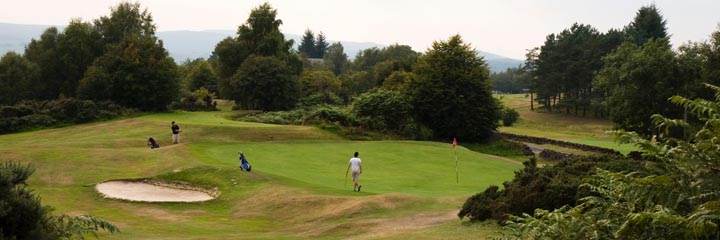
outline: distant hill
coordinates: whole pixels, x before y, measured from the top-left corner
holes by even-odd
[[[165,47],[173,58],[178,62],[182,62],[186,59],[205,58],[209,57],[214,49],[216,44],[226,37],[236,36],[236,31],[232,30],[206,30],[204,31],[161,31],[156,34],[163,42]],[[33,38],[37,39],[45,29],[51,26],[46,25],[34,25],[18,24],[0,23],[0,55],[4,55],[6,52],[13,51],[20,53],[24,52],[24,48]],[[510,67],[516,67],[522,64],[523,61],[509,58],[486,52],[478,51],[478,56],[484,56],[492,72],[498,72],[503,71]],[[349,58],[353,59],[358,53],[364,49],[375,47],[382,48],[384,45],[372,42],[339,41],[343,44],[345,51]],[[301,39],[301,35],[291,34],[285,34],[286,38],[294,40],[297,46]],[[61,32],[65,26],[57,26]],[[338,42],[336,40],[328,39],[330,43]]]
[[[489,67],[491,72],[501,72],[507,70],[508,68],[521,66],[525,63],[523,60],[513,59],[487,52],[477,51],[477,55],[484,57]]]
[[[205,31],[172,31],[158,32],[157,36],[163,40],[165,46],[176,61],[181,61],[188,58],[192,59],[201,57],[206,58],[211,54],[214,49],[216,44],[227,37],[236,37],[236,31],[230,30],[207,30]],[[343,45],[345,52],[351,59],[355,57],[357,53],[364,49],[375,47],[383,48],[383,45],[371,42],[362,42],[340,41]],[[294,34],[285,34],[286,39],[294,39],[296,46],[300,43],[302,36]],[[338,41],[330,39],[328,40],[331,44]]]
[[[36,25],[14,24],[0,23],[0,55],[4,55],[6,52],[13,51],[19,53],[23,53],[26,45],[34,38],[38,39],[42,32],[50,26],[44,25]],[[59,30],[64,29],[64,27],[59,27]]]

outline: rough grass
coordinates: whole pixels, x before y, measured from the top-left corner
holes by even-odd
[[[416,232],[462,222],[453,216],[466,197],[480,191],[487,185],[509,180],[520,165],[503,159],[458,148],[460,164],[460,184],[455,184],[454,161],[450,144],[411,141],[363,142],[346,141],[331,133],[313,127],[276,125],[236,122],[225,119],[223,112],[171,112],[113,121],[5,135],[0,135],[0,154],[3,160],[14,160],[31,163],[37,170],[28,183],[42,198],[44,204],[51,205],[60,213],[91,214],[120,226],[122,233],[112,235],[101,233],[102,239],[283,239],[316,238],[338,239],[349,238],[397,238],[398,234]],[[222,192],[218,199],[200,203],[135,203],[119,200],[102,199],[94,189],[94,184],[111,179],[142,178],[147,177],[216,187]],[[344,187],[344,173],[347,162],[353,151],[360,151],[366,170],[361,180],[365,191],[358,194]],[[253,165],[253,173],[237,171],[237,150],[245,151]],[[182,127],[181,144],[171,146],[169,123],[174,120]],[[459,237],[482,236],[490,227],[479,229],[471,227]],[[145,144],[146,136],[155,136],[162,148],[151,150]],[[442,227],[434,236],[440,236],[446,227]]]
[[[634,146],[617,144],[614,140],[614,136],[605,132],[612,130],[613,125],[609,120],[605,119],[592,117],[590,112],[587,113],[588,117],[583,117],[577,116],[563,112],[549,112],[539,108],[536,103],[534,112],[530,110],[530,98],[524,94],[510,94],[508,95],[498,95],[505,106],[512,108],[519,112],[521,118],[513,126],[499,128],[500,131],[509,133],[541,137],[578,143],[607,148],[618,150],[622,153],[627,153],[634,150],[638,150]]]

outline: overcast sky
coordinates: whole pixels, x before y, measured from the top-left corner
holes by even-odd
[[[374,0],[356,1],[334,0],[270,0],[271,5],[278,10],[278,17],[283,20],[282,31],[286,33],[302,34],[307,27],[316,32],[323,31],[329,39],[388,44],[397,43],[410,45],[417,51],[425,51],[434,41],[443,40],[454,34],[459,34],[476,49],[522,60],[527,49],[541,45],[547,34],[559,32],[576,22],[592,25],[601,31],[622,27],[630,22],[640,7],[654,2],[668,21],[668,29],[672,36],[671,40],[675,46],[685,42],[706,40],[712,31],[716,31],[720,18],[720,0],[595,0],[497,0],[493,1],[421,0]],[[151,11],[159,31],[186,30],[234,29],[246,20],[251,9],[266,1],[255,0],[140,0],[141,5]],[[116,0],[74,0],[52,1],[26,0],[0,0],[0,22],[28,24],[65,25],[73,18],[90,20],[109,14],[109,8],[122,1]]]

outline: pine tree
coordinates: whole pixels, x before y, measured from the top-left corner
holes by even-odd
[[[329,44],[326,40],[326,39],[325,35],[321,32],[317,35],[317,38],[315,42],[315,54],[311,57],[316,58],[324,58],[324,56],[326,52],[329,45]]]
[[[315,38],[314,34],[310,29],[306,29],[306,30],[301,41],[301,43],[298,48],[298,52],[299,52],[305,56],[310,57],[314,56],[315,52]]]
[[[652,5],[642,7],[637,13],[633,21],[626,28],[626,30],[630,36],[632,36],[637,45],[642,46],[650,40],[652,39],[665,38],[669,37],[666,26],[667,22],[660,13],[654,4]]]

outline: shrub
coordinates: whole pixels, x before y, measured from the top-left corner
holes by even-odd
[[[500,137],[493,137],[484,142],[476,144],[472,144],[464,145],[474,151],[493,155],[502,156],[530,156],[534,155],[531,149],[525,144],[504,139]]]
[[[501,117],[504,126],[512,126],[519,118],[519,113],[515,110],[510,108],[504,107],[502,111],[501,112]]]
[[[337,123],[342,126],[352,126],[357,125],[357,120],[350,112],[347,108],[341,107],[336,107],[324,105],[320,105],[313,109],[307,119],[308,120],[320,121],[333,123]]]
[[[532,158],[524,163],[524,168],[516,172],[513,180],[503,183],[503,190],[492,190],[492,185],[488,190],[471,197],[466,201],[458,215],[461,218],[467,217],[474,221],[480,221],[492,218],[500,222],[505,221],[510,214],[518,216],[524,213],[531,214],[537,209],[553,210],[566,205],[575,206],[580,199],[589,195],[589,191],[578,187],[583,183],[583,179],[593,174],[597,168],[613,171],[639,172],[638,175],[648,171],[637,161],[617,156],[603,155],[599,156],[585,156],[561,162],[553,166],[537,167],[536,159]]]
[[[101,229],[106,230],[112,233],[119,231],[117,227],[103,220],[90,216],[79,216],[71,217],[67,215],[53,215],[51,206],[42,206],[40,197],[31,189],[27,187],[26,181],[34,171],[32,166],[10,161],[2,161],[0,165],[0,197],[0,231],[0,239],[83,239],[84,234],[94,234]]]
[[[463,206],[461,210],[458,214],[460,216],[471,216],[471,219],[488,219],[492,218],[493,211],[492,206],[494,201],[500,197],[499,187],[494,185],[490,185],[484,192],[476,194],[469,198]]]
[[[40,101],[22,101],[13,106],[0,106],[0,133],[6,133],[15,132],[37,128],[56,126],[60,124],[75,123],[84,123],[93,121],[110,119],[129,114],[134,110],[128,109],[109,101],[100,101],[96,102],[89,100],[84,100],[72,98],[61,98],[63,99]]]
[[[319,105],[339,105],[343,104],[343,100],[336,95],[332,93],[324,94],[326,93],[316,93],[299,99],[298,107],[303,108],[310,108]]]
[[[26,106],[1,106],[0,109],[0,118],[20,117],[32,114],[33,110]]]
[[[215,93],[211,92],[207,89],[202,87],[192,92],[182,92],[180,100],[172,103],[170,107],[171,109],[175,109],[191,111],[218,111],[217,104],[213,99],[217,98],[216,97]]]
[[[367,93],[364,93],[354,99],[351,107],[352,111],[359,119],[362,124],[374,130],[385,130],[398,131],[409,122],[415,122],[410,115],[412,108],[408,100],[401,94],[395,91],[378,89]]]
[[[295,110],[288,111],[266,112],[262,112],[254,114],[249,114],[236,119],[240,121],[257,122],[275,124],[286,124],[301,125],[307,114],[307,111],[302,109],[297,109]]]

